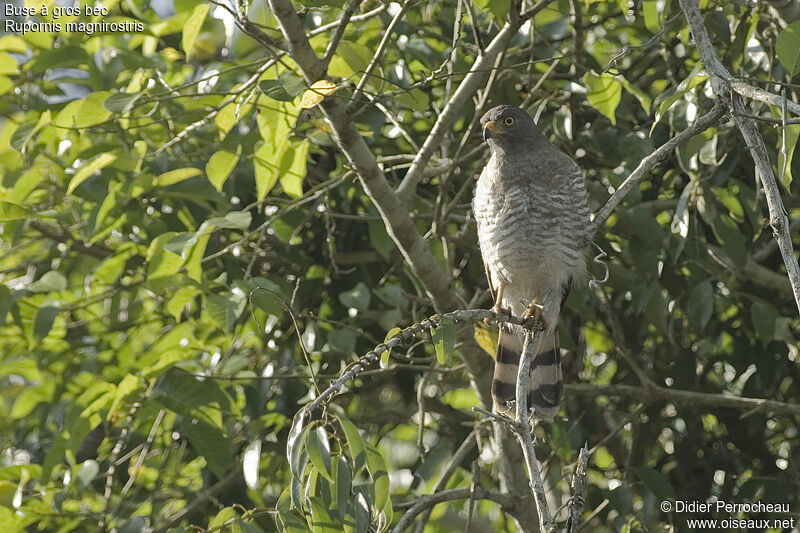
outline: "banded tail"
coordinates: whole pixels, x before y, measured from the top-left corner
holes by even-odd
[[[534,417],[538,419],[550,419],[557,414],[564,389],[557,329],[551,330],[547,329],[537,334],[542,336],[536,342],[534,358],[531,365],[527,399],[529,409],[534,408]],[[499,334],[492,387],[492,395],[496,411],[513,419],[516,414],[515,402],[517,373],[523,347],[524,334],[520,327],[514,326],[510,331],[502,327]]]

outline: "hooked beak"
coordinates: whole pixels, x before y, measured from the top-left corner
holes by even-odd
[[[484,141],[487,141],[494,136],[495,127],[494,122],[490,121],[488,121],[484,126],[483,135]]]

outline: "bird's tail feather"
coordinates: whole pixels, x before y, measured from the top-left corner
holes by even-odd
[[[549,419],[557,414],[560,401],[563,396],[563,379],[561,369],[561,361],[557,330],[546,330],[536,335],[533,360],[531,366],[527,398],[528,408],[534,408],[534,417],[541,419]],[[498,341],[492,390],[494,404],[497,411],[511,418],[515,417],[516,412],[515,403],[517,374],[523,348],[524,332],[517,326],[510,331],[501,329]]]

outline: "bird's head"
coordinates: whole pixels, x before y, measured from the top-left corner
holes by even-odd
[[[529,144],[542,137],[530,115],[524,110],[518,107],[506,105],[500,105],[489,110],[481,119],[484,140],[489,142],[490,146],[507,146],[515,144]]]

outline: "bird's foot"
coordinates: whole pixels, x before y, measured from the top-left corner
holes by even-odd
[[[532,331],[542,331],[547,327],[543,315],[543,307],[536,298],[527,304],[525,311],[522,314],[521,318],[528,322]]]

